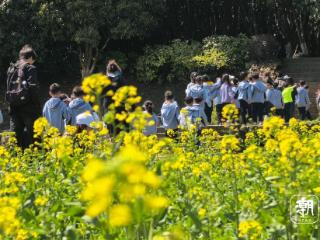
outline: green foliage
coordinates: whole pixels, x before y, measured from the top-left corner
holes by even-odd
[[[209,37],[204,39],[203,44],[204,53],[210,53],[211,51],[219,53],[216,58],[219,60],[220,67],[224,67],[231,71],[237,71],[242,69],[245,67],[245,63],[249,60],[250,54],[250,39],[241,33],[238,37],[232,37],[223,35],[221,36],[215,36]],[[224,64],[223,60],[227,60]],[[222,60],[220,59],[223,55]]]
[[[204,49],[202,54],[197,56],[193,57],[193,60],[197,66],[207,68],[222,69],[220,68],[225,67],[228,61],[228,59],[225,53],[222,51],[216,48],[212,48],[208,49]]]
[[[144,82],[158,81],[160,83],[167,81],[169,82],[178,81],[184,81],[187,79],[190,72],[195,70],[209,72],[216,72],[217,70],[224,69],[230,71],[238,71],[245,68],[245,63],[250,60],[250,48],[251,40],[242,34],[237,37],[221,36],[214,36],[205,38],[202,45],[197,42],[191,42],[176,40],[169,44],[170,45],[150,46],[146,48],[143,55],[138,58],[136,68],[138,80]]]
[[[187,81],[189,72],[194,68],[192,60],[194,56],[200,54],[201,48],[200,43],[196,42],[191,42],[179,40],[175,40],[168,45],[162,45],[153,47],[149,46],[150,47],[145,48],[144,54],[138,58],[136,66],[137,76],[140,81],[148,83],[154,81],[158,81],[159,83],[167,81],[169,82],[178,81]]]

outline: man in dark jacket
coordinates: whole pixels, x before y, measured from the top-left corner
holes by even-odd
[[[19,51],[19,59],[16,64],[20,71],[22,71],[22,75],[21,84],[27,89],[28,95],[26,102],[21,105],[13,105],[9,103],[10,125],[11,131],[15,132],[19,147],[25,148],[33,143],[33,126],[36,119],[41,116],[41,108],[39,98],[39,86],[37,76],[37,68],[33,65],[35,61],[37,56],[33,49],[30,45],[26,45]],[[9,92],[11,89],[11,84],[15,84],[10,82],[9,82],[7,87]]]

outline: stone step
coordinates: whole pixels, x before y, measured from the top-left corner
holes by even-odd
[[[318,62],[320,61],[320,57],[308,57],[304,58],[297,58],[288,60],[284,60],[284,63],[304,63],[309,62],[307,63],[312,62]]]

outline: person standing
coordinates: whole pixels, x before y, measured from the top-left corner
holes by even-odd
[[[305,88],[306,82],[302,80],[301,82],[300,80],[299,86],[297,89],[296,101],[296,105],[297,105],[301,121],[302,120],[306,120],[307,116],[307,110],[309,107],[311,102],[310,101],[307,89]]]
[[[144,112],[148,117],[146,119],[146,125],[144,129],[143,130],[144,135],[149,136],[157,134],[157,128],[159,125],[159,120],[155,113],[153,111],[153,105],[152,101],[148,100],[143,104]]]
[[[222,81],[221,82],[222,84],[220,90],[221,102],[223,106],[222,108],[225,106],[234,102],[234,93],[232,89],[232,85],[230,81],[230,78],[228,74],[224,74],[222,77]]]
[[[266,101],[266,111],[268,116],[270,116],[271,111],[272,113],[272,108],[276,109],[275,110],[275,115],[278,116],[283,117],[283,106],[284,108],[281,90],[277,89],[277,83],[274,83],[270,78],[267,82]]]
[[[111,81],[111,85],[105,88],[103,92],[103,94],[105,94],[109,92],[110,90],[114,93],[115,92],[121,87],[124,85],[123,82],[123,71],[114,59],[112,59],[108,61],[106,68],[106,75]],[[103,107],[104,113],[106,113],[109,106],[112,102],[112,96],[106,96],[103,100]]]
[[[259,123],[260,125],[263,121],[264,107],[265,98],[265,95],[267,88],[263,82],[259,79],[259,74],[253,74],[252,77],[252,81],[253,81],[251,86],[252,96],[252,115],[254,123]]]
[[[179,115],[180,111],[177,102],[175,101],[173,93],[170,91],[166,91],[165,94],[165,100],[162,106],[161,111],[161,118],[163,125],[168,134],[168,130],[170,130],[177,131],[179,123]]]
[[[24,45],[19,53],[19,60],[14,64],[12,63],[7,72],[7,83],[6,100],[9,104],[10,126],[10,130],[14,132],[16,136],[18,145],[19,146],[24,149],[34,142],[33,135],[33,127],[35,120],[41,116],[41,109],[38,91],[39,87],[38,80],[37,69],[34,64],[36,60],[37,55],[31,45]]]
[[[59,131],[61,135],[63,135],[65,130],[65,126],[71,118],[68,108],[68,106],[61,99],[61,88],[59,84],[55,83],[51,85],[49,89],[49,93],[51,97],[45,104],[43,110],[43,116],[47,119],[51,126],[55,127],[60,130]]]
[[[249,114],[249,106],[251,98],[252,93],[251,92],[251,87],[248,81],[247,82],[248,73],[246,72],[241,72],[240,75],[240,82],[238,85],[238,89],[236,95],[237,99],[239,100],[240,106],[240,118],[241,124],[242,124],[246,125]]]
[[[284,113],[285,121],[288,122],[294,115],[294,108],[295,98],[297,91],[296,92],[296,87],[294,84],[294,80],[291,78],[287,76],[285,76],[285,78],[286,82],[285,87],[282,92],[283,99],[284,105]]]

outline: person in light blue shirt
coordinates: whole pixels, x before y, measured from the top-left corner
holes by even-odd
[[[92,112],[93,112],[93,110],[90,104],[85,102],[83,99],[84,95],[85,95],[81,87],[79,86],[75,86],[72,92],[72,94],[73,100],[70,102],[69,107],[70,112],[71,116],[71,125],[75,126],[76,124],[76,116],[87,111]]]
[[[275,114],[278,116],[283,117],[283,111],[284,105],[283,100],[282,93],[278,88],[277,90],[277,86],[270,78],[267,82],[266,101],[267,114],[269,115],[271,111],[271,108],[275,108]]]
[[[233,78],[232,83],[233,84],[232,87],[233,95],[235,100],[234,101],[235,104],[238,109],[240,109],[240,103],[237,97],[237,95],[239,87],[238,84],[239,86],[239,80],[237,78]]]
[[[197,125],[198,129],[199,129],[204,126],[207,126],[208,124],[207,116],[206,115],[201,105],[201,104],[203,101],[203,99],[199,98],[195,98],[194,101],[192,108],[190,109],[191,115],[191,121],[192,123]]]
[[[161,118],[163,126],[165,129],[166,130],[177,130],[179,123],[179,108],[177,103],[174,99],[174,96],[172,92],[170,91],[166,91],[165,94],[165,100],[162,106],[161,111]]]
[[[230,76],[228,74],[224,74],[222,77],[222,84],[220,88],[220,91],[221,101],[224,106],[230,104],[234,102],[234,93],[232,89],[232,85],[230,80]]]
[[[206,98],[205,91],[203,87],[202,77],[201,76],[197,76],[195,80],[195,83],[188,88],[186,90],[186,96],[188,97],[192,97],[193,99],[198,98],[202,98],[204,100]],[[202,104],[204,108],[204,104],[202,102]]]
[[[67,105],[62,101],[60,97],[61,93],[61,88],[59,84],[55,83],[51,85],[49,89],[49,93],[51,97],[45,104],[43,110],[43,116],[47,119],[51,126],[55,127],[59,130],[60,134],[63,134],[65,130],[65,120],[68,122],[71,118]]]
[[[251,91],[251,86],[248,81],[248,73],[246,72],[241,72],[239,76],[239,79],[240,81],[238,85],[236,96],[240,106],[240,123],[246,125],[249,114],[249,108],[251,101],[252,92]]]
[[[263,121],[264,110],[265,94],[267,89],[265,85],[259,78],[259,74],[253,74],[252,77],[251,92],[252,90],[252,114],[253,120],[256,124],[257,122],[262,123]]]
[[[216,110],[217,120],[218,120],[218,124],[221,124],[222,122],[222,113],[223,105],[221,100],[220,89],[221,88],[215,89],[217,90],[212,91],[211,96],[213,98],[213,102],[215,106]],[[221,80],[220,78],[219,78],[217,78],[217,83],[219,83],[221,87]]]
[[[179,122],[181,127],[187,128],[189,123],[192,123],[191,118],[191,111],[193,104],[193,98],[191,97],[186,97],[184,101],[185,103],[185,107],[181,109],[179,117]]]
[[[153,105],[152,101],[148,100],[146,100],[143,106],[145,110],[144,113],[149,116],[147,119],[147,123],[143,131],[144,135],[148,136],[152,135],[157,134],[157,128],[159,124],[159,120],[155,113],[153,111]]]
[[[188,95],[188,92],[191,86],[193,86],[195,84],[195,80],[198,75],[198,73],[196,72],[192,72],[190,75],[190,82],[187,86],[186,90],[185,91],[186,95]]]
[[[311,102],[310,101],[307,89],[305,88],[306,82],[302,80],[301,82],[300,80],[299,86],[297,89],[297,93],[295,99],[296,105],[297,105],[300,117],[301,120],[305,120],[307,115],[307,110],[309,107]]]
[[[212,119],[213,103],[213,96],[217,94],[215,93],[219,90],[221,86],[221,82],[219,81],[218,81],[215,83],[209,79],[210,78],[206,75],[204,75],[203,78],[203,87],[205,91],[205,98],[204,103],[205,101],[205,106],[204,110],[207,117],[209,123],[211,123]]]

